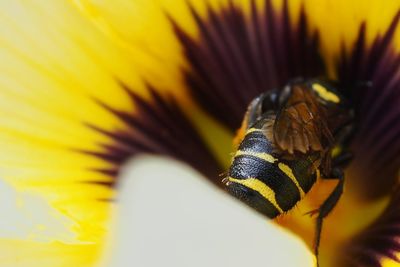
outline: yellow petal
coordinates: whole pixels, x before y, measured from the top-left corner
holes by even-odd
[[[384,1],[374,0],[367,1],[359,0],[354,1],[338,0],[340,1],[330,0],[321,1],[316,0],[304,1],[305,8],[311,27],[319,29],[321,45],[321,50],[332,73],[334,63],[340,51],[342,44],[349,50],[353,44],[358,34],[361,23],[366,22],[367,28],[366,39],[369,46],[377,35],[384,33],[390,23],[400,7],[400,3],[395,0]],[[394,43],[397,49],[400,49],[400,31],[397,31]]]
[[[98,261],[98,254],[101,249],[100,243],[77,242],[76,234],[71,230],[76,227],[77,223],[49,205],[43,197],[36,196],[30,193],[15,190],[12,186],[0,181],[0,208],[2,212],[2,218],[0,222],[0,265],[14,267],[21,266],[47,266],[51,267],[74,266],[91,266]]]
[[[0,36],[2,44],[0,48],[0,144],[0,176],[18,189],[41,196],[76,225],[70,229],[76,242],[92,242],[101,240],[111,204],[102,200],[112,197],[112,190],[93,183],[110,181],[110,177],[91,170],[109,167],[104,161],[76,151],[98,149],[98,145],[109,141],[106,137],[86,126],[85,122],[100,126],[104,129],[113,129],[123,124],[93,100],[97,99],[109,105],[132,110],[132,105],[125,91],[121,89],[119,81],[141,90],[141,82],[138,76],[133,75],[135,71],[129,58],[125,56],[124,49],[114,43],[97,28],[84,18],[70,3],[61,1],[38,1],[34,3],[23,1],[1,1],[0,6]]]
[[[400,265],[400,263],[398,261],[394,261],[394,260],[388,258],[384,258],[381,262],[381,267],[399,267]]]
[[[1,266],[8,267],[31,267],[35,266],[46,267],[68,267],[75,266],[79,267],[90,266],[97,262],[98,255],[99,251],[96,245],[85,244],[77,245],[64,244],[56,242],[48,243],[44,243],[28,241],[8,240],[0,239],[0,258]]]

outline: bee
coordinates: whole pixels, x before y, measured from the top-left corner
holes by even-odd
[[[343,170],[351,160],[352,156],[351,152],[348,148],[354,129],[354,112],[348,100],[338,92],[336,82],[322,79],[297,79],[288,83],[283,89],[267,91],[254,99],[249,105],[243,121],[241,130],[243,134],[239,137],[241,141],[233,157],[231,165],[223,181],[229,193],[269,218],[274,218],[289,211],[307,194],[318,179],[338,179],[338,184],[318,209],[309,213],[316,214],[316,224],[314,248],[314,252],[318,260],[318,250],[323,220],[330,213],[337,203],[343,191],[344,179],[344,174]]]

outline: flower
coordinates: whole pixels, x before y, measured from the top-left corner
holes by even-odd
[[[5,255],[5,261],[44,266],[91,265],[97,258],[104,241],[121,166],[129,158],[143,152],[166,155],[188,163],[217,186],[222,186],[218,175],[229,166],[232,138],[241,121],[247,104],[259,93],[281,86],[294,77],[326,76],[343,82],[342,93],[351,99],[357,114],[357,131],[351,146],[356,156],[346,171],[346,184],[344,196],[324,225],[321,247],[321,265],[380,266],[398,262],[398,171],[400,163],[399,126],[399,35],[397,30],[400,6],[396,1],[352,1],[268,1],[195,1],[165,0],[157,1],[123,0],[110,2],[77,0],[72,1],[3,2],[0,28],[3,44],[1,48],[0,130],[1,152],[0,175],[7,184],[12,185],[11,194],[15,199],[21,190],[25,199],[36,198],[49,217],[49,223],[28,226],[23,238],[2,240],[3,246],[16,253]],[[301,214],[315,207],[332,187],[332,183],[321,183],[291,214],[277,221],[299,235],[311,247],[314,219]],[[62,230],[50,231],[54,219]],[[30,210],[30,201],[25,201],[26,210]],[[49,253],[54,257],[34,257]],[[21,212],[18,204],[14,212]]]

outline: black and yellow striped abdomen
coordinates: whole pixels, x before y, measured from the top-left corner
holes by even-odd
[[[257,210],[271,218],[290,210],[310,189],[316,180],[316,170],[312,162],[318,157],[307,155],[292,160],[284,159],[277,152],[272,141],[265,135],[265,128],[261,130],[265,122],[255,125],[247,131],[245,136],[233,158],[231,166],[228,173],[227,182],[228,191],[236,197]]]

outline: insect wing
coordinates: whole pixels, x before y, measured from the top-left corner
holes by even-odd
[[[285,102],[277,114],[273,131],[275,143],[279,148],[292,154],[296,151],[303,153],[306,153],[310,151],[323,151],[326,142],[331,143],[333,138],[331,133],[328,128],[325,113],[318,103],[313,94],[305,85],[293,85],[289,94]]]

